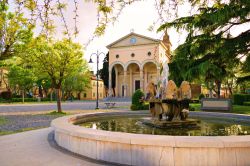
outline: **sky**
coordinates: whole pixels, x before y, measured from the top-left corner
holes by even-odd
[[[155,2],[152,0],[145,0],[138,2],[133,3],[125,8],[122,12],[118,19],[118,21],[113,24],[115,25],[109,24],[104,35],[96,38],[86,47],[86,43],[92,38],[97,24],[97,12],[96,5],[92,2],[87,2],[84,0],[78,0],[78,6],[79,4],[78,11],[77,26],[79,30],[79,34],[77,36],[74,40],[84,46],[83,54],[84,52],[84,58],[89,62],[90,55],[98,51],[106,54],[108,51],[106,46],[113,42],[130,33],[132,30],[136,33],[147,36],[157,39],[162,39],[164,31],[157,33],[156,31],[159,26],[159,24],[154,27],[156,28],[152,31],[148,30],[149,26],[153,24],[159,17],[154,5]],[[72,0],[63,0],[68,2],[67,9],[63,13],[65,17],[66,22],[69,28],[70,32],[74,32],[74,4]],[[186,37],[186,33],[179,34],[173,29],[169,29],[168,32],[172,46],[173,51],[178,45],[183,43]],[[62,25],[63,25],[61,18],[53,18],[54,22],[57,27],[54,38],[62,38],[64,29]],[[183,16],[187,15],[190,11],[190,4],[185,3],[179,7],[178,14],[179,16]],[[232,31],[233,36],[238,34],[250,26],[250,24],[235,28]],[[95,63],[90,65],[90,69],[96,71],[96,58],[93,56],[93,60]],[[36,33],[40,33],[39,23],[37,21]],[[100,58],[100,63],[99,68],[102,68],[102,61],[104,57],[103,54]]]
[[[132,31],[139,34],[151,37],[157,39],[162,39],[164,32],[156,32],[158,24],[152,32],[148,30],[149,26],[158,19],[158,15],[154,5],[154,1],[150,0],[145,0],[141,2],[136,2],[128,6],[124,9],[119,17],[118,21],[113,24],[109,24],[105,33],[103,36],[94,38],[94,39],[88,46],[84,48],[84,58],[89,62],[90,55],[97,52],[97,50],[106,54],[108,50],[106,46],[115,41],[128,34]],[[94,3],[88,2],[80,1],[78,10],[79,16],[77,25],[79,29],[79,33],[75,41],[80,43],[84,45],[92,38],[95,28],[97,24],[97,12],[96,7]],[[180,43],[184,42],[185,37],[179,34],[175,30],[171,29],[168,32],[172,46],[172,50],[177,47]],[[68,3],[70,4],[65,12],[66,20],[67,24],[70,25],[70,30],[73,31],[74,25],[73,17],[73,13],[74,7],[72,3]],[[90,65],[90,69],[96,72],[96,63]],[[102,61],[105,56],[101,55],[100,60],[99,68],[102,68]],[[189,8],[184,7],[181,13],[188,12]],[[61,26],[62,22],[58,19],[55,23]],[[61,36],[60,28],[59,29],[56,36]],[[96,59],[93,55],[93,61],[96,62]]]

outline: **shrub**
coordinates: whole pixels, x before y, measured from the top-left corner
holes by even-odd
[[[244,102],[246,102],[250,101],[250,94],[234,94],[233,97],[233,103],[236,105],[243,105]]]
[[[195,107],[189,106],[189,111],[195,111]]]
[[[137,90],[136,90],[132,97],[132,104],[130,108],[132,110],[143,110],[147,107],[148,110],[148,106],[146,106],[146,104],[142,101],[140,100],[144,97],[144,93],[139,89]]]
[[[27,102],[34,102],[38,100],[35,98],[24,98],[24,101]],[[22,98],[13,98],[12,97],[11,102],[22,102]]]
[[[199,96],[199,100],[202,100],[200,99],[205,98],[205,96],[202,92]]]
[[[0,96],[1,97],[6,100],[10,100],[11,98],[11,92],[9,91],[3,91]]]
[[[50,101],[52,99],[48,98],[41,98],[41,101]]]

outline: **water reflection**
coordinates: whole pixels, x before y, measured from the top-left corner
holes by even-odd
[[[244,125],[240,124],[230,123],[227,121],[221,121],[223,120],[216,121],[213,119],[201,119],[200,123],[198,124],[198,128],[192,129],[187,128],[169,129],[164,129],[154,128],[143,125],[140,121],[143,117],[137,117],[133,118],[129,117],[123,117],[121,118],[116,118],[104,119],[97,121],[89,122],[81,124],[79,125],[89,128],[102,130],[122,132],[130,133],[145,134],[161,135],[192,136],[218,136],[241,135],[249,135],[250,131],[250,126],[248,125]]]

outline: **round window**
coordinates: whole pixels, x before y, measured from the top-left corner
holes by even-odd
[[[117,60],[119,58],[119,54],[117,54],[116,56]]]
[[[133,53],[132,52],[131,57],[134,57],[136,55]]]
[[[149,56],[151,56],[151,52],[149,50],[148,55]]]

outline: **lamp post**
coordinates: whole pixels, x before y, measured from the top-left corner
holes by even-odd
[[[99,66],[98,68],[99,64],[99,57],[102,53],[103,54],[105,58],[105,53],[101,52],[98,52],[98,49],[97,52],[98,53],[92,53],[90,57],[89,63],[93,63],[92,58],[91,59],[92,55],[95,55],[97,58],[97,72],[96,76],[97,84],[97,92],[96,105],[96,109],[99,109],[99,82],[98,84],[99,78]]]

